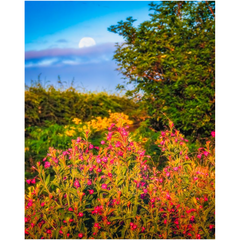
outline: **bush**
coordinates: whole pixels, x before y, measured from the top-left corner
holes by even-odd
[[[137,142],[129,141],[129,134],[123,126],[116,127],[111,125],[105,139],[101,141],[101,148],[95,147],[88,141],[88,131],[86,131],[85,136],[72,141],[72,147],[65,151],[57,150],[52,147],[44,160],[32,168],[38,172],[36,178],[26,180],[26,184],[30,185],[26,191],[25,230],[26,238],[127,238],[131,239],[162,238],[214,238],[215,220],[215,173],[214,169],[215,163],[213,142],[207,142],[206,147],[200,149],[196,155],[188,153],[187,141],[179,132],[173,129],[174,124],[170,123],[170,130],[161,133],[161,137],[157,141],[157,143],[168,160],[168,164],[163,171],[159,171],[155,168],[150,168],[148,163],[151,159],[140,146]]]
[[[85,122],[90,120],[94,117],[109,117],[109,111],[114,112],[122,112],[133,118],[137,119],[140,115],[142,111],[139,110],[139,105],[134,101],[123,96],[112,94],[112,95],[105,92],[97,93],[90,93],[92,92],[84,93],[78,92],[73,86],[65,90],[57,89],[52,86],[45,88],[39,83],[39,84],[28,87],[25,92],[25,127],[36,126],[44,126],[50,122],[53,124],[66,125],[70,124],[74,118],[78,118]]]

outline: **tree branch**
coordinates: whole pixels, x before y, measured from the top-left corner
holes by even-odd
[[[211,7],[209,6],[208,1],[205,1],[208,6],[208,7],[212,14],[215,19],[215,15]]]

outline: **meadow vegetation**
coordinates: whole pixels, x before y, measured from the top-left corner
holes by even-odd
[[[215,233],[215,67],[215,6],[214,2],[164,2],[160,4],[149,4],[153,12],[152,19],[141,24],[137,28],[133,27],[134,19],[129,18],[108,29],[123,36],[126,43],[117,46],[114,57],[120,66],[119,71],[136,87],[124,95],[101,92],[80,92],[73,86],[64,89],[51,86],[44,86],[39,82],[26,88],[25,93],[25,239],[32,239],[147,239],[215,239]],[[124,89],[124,85],[117,88]]]

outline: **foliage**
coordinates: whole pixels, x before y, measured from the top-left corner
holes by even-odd
[[[215,13],[215,1],[164,1],[159,4],[150,3],[150,8],[153,12],[149,21],[145,21],[137,27],[132,26],[135,20],[130,16],[125,22],[121,21],[116,25],[110,26],[109,31],[123,36],[125,42],[117,45],[114,57],[119,66],[120,71],[128,81],[127,84],[133,83],[135,87],[132,91],[127,91],[127,96],[135,96],[143,93],[142,100],[150,116],[152,116],[152,125],[156,129],[160,131],[170,118],[175,124],[177,128],[187,136],[193,139],[206,137],[215,125]],[[124,88],[124,86],[120,86],[117,88]]]
[[[142,112],[139,108],[139,104],[135,101],[119,95],[109,94],[104,92],[96,93],[83,93],[79,92],[73,87],[63,90],[54,88],[54,86],[43,87],[40,82],[37,84],[27,88],[25,92],[25,127],[36,126],[43,126],[50,122],[53,124],[55,123],[59,125],[66,125],[71,123],[73,118],[78,118],[85,122],[85,121],[89,121],[94,117],[109,117],[109,110],[112,112],[122,112],[133,118],[137,119]]]
[[[123,113],[113,113],[109,112],[109,117],[105,118],[97,117],[88,122],[83,122],[77,118],[72,119],[73,123],[68,125],[62,126],[57,124],[53,124],[49,123],[42,127],[35,126],[33,127],[28,127],[26,130],[29,134],[25,142],[25,157],[26,169],[28,173],[32,165],[38,161],[42,160],[45,156],[47,151],[48,151],[49,147],[53,147],[62,150],[69,148],[71,143],[71,138],[83,137],[83,133],[88,130],[88,136],[94,145],[99,146],[100,144],[100,140],[104,135],[104,131],[106,131],[108,127],[111,123],[115,123],[118,127],[120,123],[124,126],[133,124],[133,120],[129,120],[129,117]],[[119,118],[121,120],[119,123]]]
[[[170,130],[161,133],[161,137],[156,142],[167,159],[169,164],[161,172],[154,168],[150,168],[148,164],[151,159],[137,142],[130,141],[129,134],[123,126],[116,127],[112,123],[105,139],[101,141],[101,148],[94,147],[88,139],[88,132],[85,133],[83,138],[72,139],[72,146],[67,151],[63,151],[50,148],[46,158],[32,168],[37,171],[37,176],[32,179],[26,179],[27,188],[25,196],[25,238],[109,238],[135,239],[170,238],[215,238],[215,164],[214,141],[207,143],[205,148],[199,149],[197,154],[189,154],[187,140],[177,131],[173,127],[170,121]]]

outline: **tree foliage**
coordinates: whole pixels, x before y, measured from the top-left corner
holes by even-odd
[[[109,31],[122,35],[125,41],[121,44],[117,43],[114,58],[117,61],[120,71],[127,80],[127,84],[133,84],[134,90],[127,91],[127,95],[134,96],[140,93],[143,94],[141,99],[148,110],[156,129],[161,128],[170,118],[181,131],[187,136],[192,136],[193,138],[208,136],[210,131],[214,129],[215,123],[215,2],[165,1],[158,4],[150,3],[151,19],[142,23],[137,27],[134,26],[135,19],[131,17],[127,18],[126,21],[121,21],[116,25],[110,26]],[[119,88],[125,88],[122,84]]]

